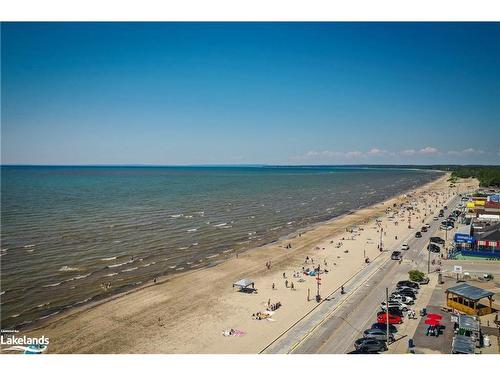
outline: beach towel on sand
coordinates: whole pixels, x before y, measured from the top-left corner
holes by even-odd
[[[239,337],[245,335],[245,332],[238,330],[233,330],[232,335],[230,330],[226,330],[224,331],[223,332],[223,336],[230,337],[228,336],[232,336]]]

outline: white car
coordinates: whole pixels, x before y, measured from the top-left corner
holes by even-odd
[[[440,219],[438,217],[434,217],[433,219],[434,221],[438,221]]]
[[[427,223],[426,222],[425,227],[430,228],[431,224],[430,226],[430,223]]]
[[[389,301],[389,309],[393,307],[397,308],[402,311],[407,311],[409,308],[409,306],[403,303],[395,301]],[[382,310],[385,311],[386,309],[386,303],[384,300],[380,305]]]
[[[390,301],[395,301],[403,303],[409,305],[409,304],[413,304],[414,302],[413,298],[406,296],[398,294],[394,294],[390,297]]]
[[[409,245],[407,244],[403,244],[401,248],[401,250],[406,250],[404,251],[409,250]]]

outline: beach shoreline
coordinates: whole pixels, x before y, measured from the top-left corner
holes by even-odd
[[[322,242],[328,237],[332,237],[335,233],[339,233],[344,225],[358,225],[362,222],[371,221],[374,215],[378,215],[389,202],[400,199],[411,191],[416,191],[430,189],[437,184],[445,185],[448,174],[445,174],[428,183],[418,187],[398,194],[383,201],[364,207],[356,209],[329,220],[316,223],[296,231],[285,238],[255,248],[249,249],[239,254],[239,258],[233,257],[218,264],[184,272],[180,274],[166,277],[156,283],[151,282],[134,289],[89,304],[76,307],[22,330],[33,334],[46,331],[48,335],[54,333],[55,341],[62,326],[64,331],[68,332],[77,320],[79,325],[87,319],[86,315],[95,316],[97,310],[111,310],[116,313],[116,308],[110,305],[123,305],[125,300],[132,300],[136,297],[141,298],[138,294],[155,294],[160,289],[169,289],[169,300],[177,298],[170,289],[175,290],[178,284],[189,283],[205,278],[212,278],[206,273],[217,274],[223,273],[237,261],[240,265],[241,270],[233,269],[226,275],[221,275],[225,282],[236,281],[231,274],[244,272],[244,265],[250,261],[252,267],[247,268],[249,275],[262,273],[257,270],[253,270],[255,266],[253,258],[258,258],[259,263],[264,256],[272,258],[273,265],[285,266],[290,257],[296,257],[298,252],[304,253],[309,248]],[[57,343],[51,346],[51,352],[156,352],[149,349],[132,349],[134,345],[130,346],[124,345],[122,351],[105,345],[98,349],[86,348],[75,349],[74,345],[60,347]],[[289,251],[279,254],[264,254],[284,247],[285,242],[302,240],[301,236],[308,237],[304,245]],[[157,352],[190,352],[192,351],[177,348],[173,350],[161,350]],[[217,285],[222,281],[217,278]],[[103,328],[108,325],[103,322]],[[324,228],[332,226],[338,228]],[[325,232],[318,236],[318,232]],[[219,296],[226,299],[228,296]],[[150,322],[149,326],[156,324]],[[62,342],[68,342],[65,338]],[[159,327],[163,324],[158,322]],[[193,352],[197,352],[194,347]]]
[[[122,292],[98,298],[92,301],[76,306],[64,308],[61,312],[44,319],[35,321],[17,328],[24,331],[28,331],[43,328],[59,320],[75,314],[83,312],[87,310],[116,299],[156,285],[167,283],[179,277],[195,272],[197,272],[216,267],[232,258],[226,258],[192,269],[185,270],[178,273],[167,273],[158,276],[156,283],[149,281],[133,287]],[[272,246],[284,241],[288,241],[298,236],[313,230],[320,226],[340,220],[361,210],[370,208],[384,203],[416,189],[419,189],[431,184],[443,176],[447,172],[436,170],[432,170],[433,173],[439,172],[442,176],[438,176],[433,180],[415,188],[407,189],[381,201],[364,205],[347,211],[331,218],[311,223],[303,227],[296,229],[290,233],[260,245],[237,252],[239,255]],[[234,258],[237,251],[228,254]]]

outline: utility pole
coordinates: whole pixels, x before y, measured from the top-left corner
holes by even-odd
[[[319,272],[318,272],[316,280],[317,280],[317,289],[316,302],[318,302],[318,304],[321,300],[320,291],[320,287],[321,283],[320,282],[321,280]]]
[[[431,243],[429,239],[428,249],[427,247],[428,253],[428,276],[430,273],[430,253],[431,253],[430,249],[431,245],[430,247]]]
[[[381,225],[380,227],[380,250],[382,253],[383,249],[383,229]]]
[[[386,341],[388,347],[389,343],[389,314],[388,307],[389,309],[388,298],[388,288],[386,288]]]

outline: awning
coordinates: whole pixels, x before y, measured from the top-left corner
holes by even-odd
[[[457,354],[474,354],[475,348],[475,344],[471,338],[467,336],[463,336],[459,335],[453,338],[452,349],[452,353]]]
[[[464,329],[470,331],[474,331],[478,332],[480,327],[479,326],[479,322],[472,317],[467,315],[461,314],[460,313],[458,321],[459,325],[459,329]]]
[[[493,296],[495,293],[479,288],[472,286],[468,284],[464,283],[464,284],[457,285],[446,290],[446,292],[452,293],[458,296],[474,301],[479,301],[480,299]]]
[[[248,279],[243,279],[233,284],[233,287],[237,286],[238,287],[243,288],[241,289],[247,288],[253,284],[255,283],[252,280]]]

